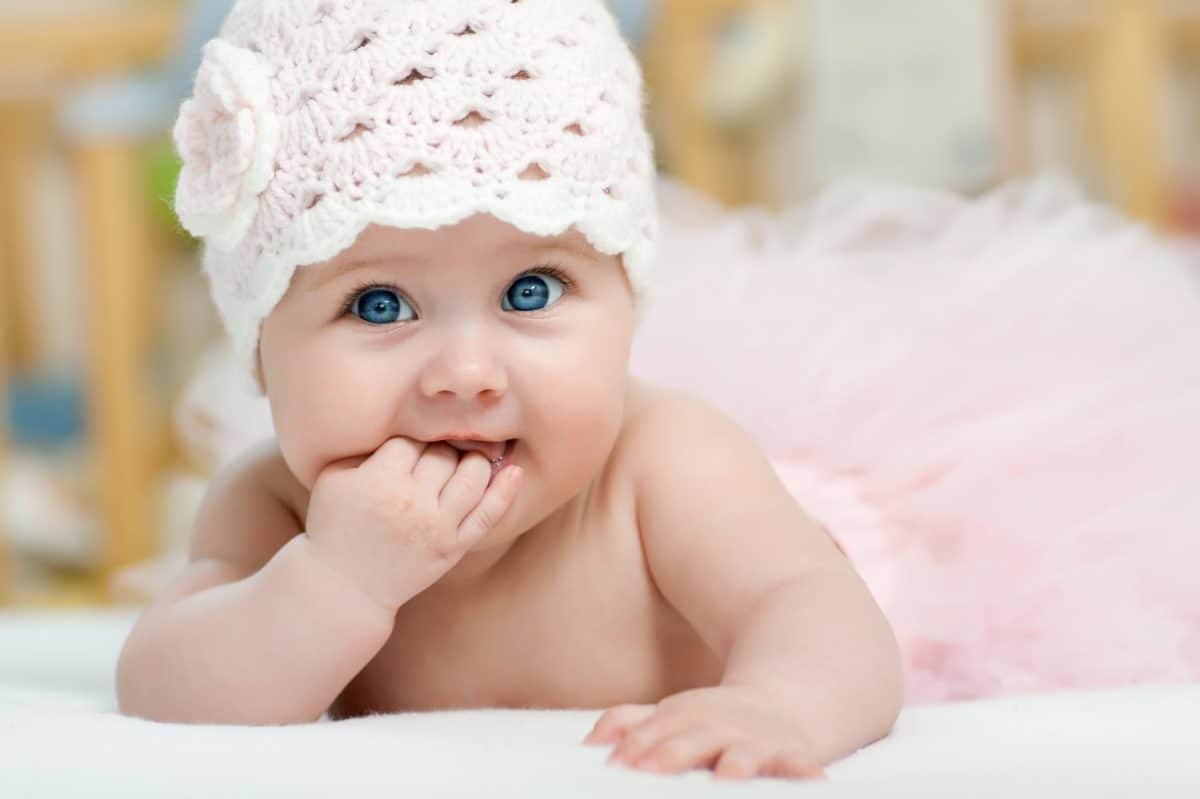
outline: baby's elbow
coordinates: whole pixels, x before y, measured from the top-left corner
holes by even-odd
[[[156,640],[147,635],[140,621],[128,636],[119,655],[115,671],[115,689],[118,711],[122,716],[160,723],[187,723],[198,719],[184,717],[179,707],[173,705],[171,694],[173,681],[164,675],[171,670],[164,668],[160,658],[155,658]]]
[[[328,711],[323,707],[317,710],[313,705],[296,707],[290,696],[273,698],[260,696],[257,702],[228,695],[216,696],[216,686],[193,686],[193,691],[171,677],[169,669],[163,669],[138,641],[131,638],[123,648],[116,667],[115,683],[118,712],[124,716],[149,722],[171,724],[196,724],[234,726],[290,726],[319,722]]]
[[[153,721],[166,721],[155,712],[156,708],[152,688],[152,679],[148,678],[144,654],[135,629],[127,638],[120,653],[115,670],[115,689],[118,711],[121,715]]]

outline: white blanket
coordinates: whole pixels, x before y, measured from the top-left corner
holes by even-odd
[[[0,797],[53,796],[191,796],[266,795],[359,797],[519,795],[527,796],[855,796],[1200,797],[1200,685],[1158,686],[907,708],[888,738],[829,768],[829,781],[804,785],[769,778],[741,783],[717,782],[708,771],[675,776],[650,775],[605,765],[609,749],[579,743],[602,711],[491,710],[392,715],[274,728],[155,724],[117,714],[112,682],[117,655],[136,612],[0,613]]]

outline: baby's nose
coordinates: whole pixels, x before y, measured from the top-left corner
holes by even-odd
[[[462,399],[491,398],[502,396],[508,389],[507,371],[494,355],[479,347],[468,349],[459,347],[445,350],[437,355],[428,363],[421,376],[421,390],[427,397],[456,396]]]

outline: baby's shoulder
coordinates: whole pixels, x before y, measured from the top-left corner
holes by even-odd
[[[303,507],[306,493],[287,467],[275,441],[271,440],[252,446],[215,475],[197,513],[191,546],[190,559],[210,558],[256,568],[266,562],[288,541],[302,530]]]
[[[632,384],[627,402],[625,419],[618,445],[618,458],[629,471],[636,485],[662,475],[685,459],[702,457],[709,452],[716,452],[734,442],[739,449],[758,449],[747,432],[723,411],[705,399],[686,391],[635,380]]]

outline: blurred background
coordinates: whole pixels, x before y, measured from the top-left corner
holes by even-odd
[[[222,337],[193,242],[179,228],[169,201],[179,167],[168,136],[180,103],[187,97],[204,42],[215,34],[231,0],[0,0],[0,608],[140,603],[181,559],[213,461],[204,455],[204,418],[180,420],[184,388]],[[1066,172],[1093,196],[1172,236],[1195,236],[1200,227],[1200,173],[1196,146],[1200,107],[1200,0],[701,0],[609,0],[644,65],[660,170],[729,205],[777,208],[806,201],[835,179],[864,177],[980,194],[1008,179],[1049,171]]]

